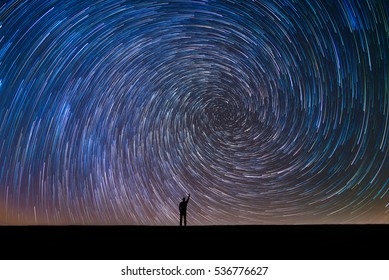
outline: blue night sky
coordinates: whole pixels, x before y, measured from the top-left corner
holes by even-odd
[[[361,223],[389,223],[389,2],[385,0],[346,0],[166,1],[89,1],[18,0],[0,2],[0,224],[65,224],[178,225],[178,204],[189,192],[188,225],[252,224]]]

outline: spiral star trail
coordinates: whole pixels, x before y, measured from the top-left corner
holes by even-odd
[[[389,223],[389,2],[385,0],[296,1],[292,0],[224,1],[102,1],[17,1],[2,1],[0,10],[0,224],[83,224],[178,225],[178,204],[189,192],[188,225],[331,223]]]

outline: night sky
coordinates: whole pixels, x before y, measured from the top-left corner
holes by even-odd
[[[191,198],[188,207],[188,225],[389,223],[389,0],[350,0],[204,1],[125,1],[36,0],[30,1],[0,1],[0,224],[179,225],[178,203],[190,192]]]

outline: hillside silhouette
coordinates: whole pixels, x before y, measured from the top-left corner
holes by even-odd
[[[185,259],[339,259],[376,259],[387,258],[388,247],[389,225],[263,225],[253,226],[189,226],[185,227],[173,226],[0,226],[0,235],[3,241],[12,245],[3,248],[1,256],[5,259],[154,259],[181,259],[182,257],[178,252],[184,247],[186,251]]]

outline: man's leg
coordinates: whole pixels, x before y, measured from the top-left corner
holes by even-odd
[[[180,214],[180,226],[182,226],[182,214]]]
[[[186,227],[187,222],[186,224],[186,213],[184,216],[184,224]]]

